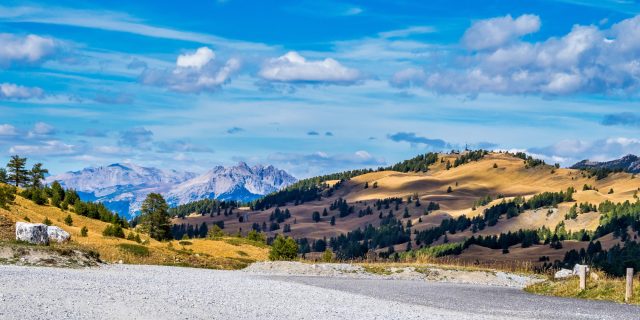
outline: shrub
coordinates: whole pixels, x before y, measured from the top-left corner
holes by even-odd
[[[81,229],[81,237],[87,237],[88,235],[88,228],[85,226],[84,225]]]
[[[51,219],[50,221],[47,216],[46,218],[45,216],[45,218],[42,223],[48,226],[52,225]]]
[[[9,206],[8,205],[12,204],[15,199],[16,190],[17,190],[15,187],[7,185],[0,185],[0,207],[5,209]]]
[[[289,261],[294,259],[297,257],[298,249],[298,244],[293,238],[280,236],[278,235],[273,242],[271,250],[269,254],[269,259],[273,261],[276,260],[284,260]]]
[[[135,244],[123,243],[117,245],[119,249],[123,251],[134,255],[137,256],[143,257],[144,256],[149,256],[149,249],[146,247],[139,245]]]
[[[178,242],[179,244],[183,246],[191,245],[194,244],[190,241],[182,240]]]
[[[125,238],[125,235],[123,230],[121,226],[116,224],[111,224],[106,227],[103,231],[103,236],[108,236],[112,237]]]
[[[327,248],[323,253],[322,256],[322,261],[325,262],[331,262],[333,259],[333,254],[330,249]]]
[[[266,241],[265,236],[261,233],[254,230],[251,230],[247,235],[247,239],[250,240],[262,243],[265,243]]]
[[[73,220],[70,214],[69,214],[65,217],[64,222],[65,224],[69,226],[72,226],[73,224]]]
[[[30,218],[27,216],[26,215],[23,219],[27,222],[31,222]]]

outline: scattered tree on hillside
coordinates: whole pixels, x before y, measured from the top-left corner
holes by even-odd
[[[271,250],[269,254],[269,259],[273,261],[278,260],[284,260],[288,261],[293,260],[297,257],[298,251],[298,244],[293,238],[289,237],[285,237],[277,235],[273,242]]]
[[[69,226],[72,226],[73,224],[73,220],[70,214],[69,214],[65,217],[64,222],[65,224]]]
[[[88,235],[88,228],[85,226],[84,225],[81,229],[81,237],[87,237]]]
[[[4,183],[5,184],[9,182],[9,180],[7,172],[5,168],[0,168],[0,183]]]
[[[164,198],[159,193],[150,193],[144,201],[141,208],[140,223],[148,232],[151,237],[157,240],[161,240],[170,239],[171,235],[170,230],[171,225],[170,218],[168,211],[168,206]]]
[[[41,188],[42,186],[42,182],[45,178],[45,175],[49,173],[49,171],[48,170],[43,168],[43,164],[41,163],[35,163],[29,173],[29,177],[32,189],[33,188]]]
[[[314,211],[312,215],[312,220],[317,223],[318,222],[319,222],[321,218],[320,217],[320,213],[318,211]]]
[[[7,168],[9,173],[8,177],[8,181],[13,183],[15,187],[26,185],[28,181],[28,171],[25,169],[27,160],[26,158],[22,158],[17,155],[13,155],[7,165]]]

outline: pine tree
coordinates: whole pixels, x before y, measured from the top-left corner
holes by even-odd
[[[35,164],[34,164],[30,172],[29,173],[29,177],[31,184],[32,188],[39,188],[43,187],[41,182],[45,179],[45,175],[49,173],[49,171],[48,170],[43,168],[43,164],[41,163],[37,163]]]
[[[81,237],[87,237],[88,235],[88,228],[85,226],[84,225],[81,229]]]
[[[317,223],[318,222],[319,222],[321,218],[320,217],[320,213],[318,211],[314,211],[312,215],[312,220]]]
[[[0,183],[8,183],[8,176],[7,172],[5,168],[0,168]]]
[[[9,174],[8,177],[8,181],[13,183],[16,187],[26,185],[28,181],[28,172],[25,168],[27,160],[26,158],[22,158],[17,155],[13,155],[7,165]]]
[[[164,198],[159,193],[150,193],[142,204],[140,219],[140,224],[147,229],[151,237],[157,240],[162,240],[169,239],[171,236],[170,227],[171,223],[169,219],[168,206]]]
[[[332,216],[330,221],[330,225],[333,226],[335,225],[335,216]]]

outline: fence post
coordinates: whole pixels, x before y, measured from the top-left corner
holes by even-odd
[[[579,281],[579,285],[580,291],[582,291],[586,289],[586,270],[587,266],[586,265],[583,265],[579,266],[579,276],[580,280]]]
[[[626,271],[626,281],[625,302],[629,303],[632,297],[633,291],[633,281],[634,269],[632,268],[627,268]]]

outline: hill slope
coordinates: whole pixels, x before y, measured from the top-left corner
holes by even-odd
[[[293,201],[294,197],[284,205],[277,207],[280,214],[276,213],[275,205],[268,209],[255,211],[248,208],[241,208],[230,215],[204,214],[174,220],[178,224],[224,223],[225,231],[232,233],[257,229],[266,232],[272,236],[277,233],[290,235],[299,239],[306,238],[312,248],[316,240],[332,238],[359,229],[363,230],[369,225],[377,227],[384,223],[386,217],[392,217],[401,223],[403,230],[409,226],[411,230],[412,248],[416,247],[416,233],[436,227],[445,219],[456,219],[463,216],[469,219],[483,215],[484,210],[492,206],[517,197],[528,199],[543,192],[556,192],[574,188],[573,201],[560,203],[556,207],[527,210],[512,218],[501,217],[495,225],[488,226],[479,233],[466,232],[446,233],[449,242],[461,241],[474,235],[495,235],[521,229],[537,229],[543,227],[553,230],[561,223],[568,232],[582,230],[593,231],[600,225],[600,212],[579,213],[575,219],[566,217],[572,206],[581,203],[588,203],[596,206],[605,201],[615,202],[636,201],[634,197],[640,185],[640,181],[627,173],[613,173],[600,180],[581,170],[558,168],[505,153],[490,153],[474,161],[465,161],[454,168],[453,163],[460,162],[466,154],[440,154],[437,161],[425,172],[376,171],[356,176],[339,184],[334,181],[326,181],[324,189],[310,201]],[[541,247],[539,252],[533,251],[528,255],[531,261],[537,261],[540,256],[549,254]],[[405,251],[408,245],[405,241],[393,246],[396,251]],[[320,213],[319,222],[312,220],[314,211]],[[561,250],[552,256],[561,258],[567,250]],[[429,202],[438,203],[438,208],[429,210]],[[345,201],[345,212],[340,211],[340,201]],[[440,237],[433,245],[442,244],[444,239]],[[567,248],[582,248],[578,246],[566,245]],[[374,250],[388,250],[385,246]],[[327,216],[321,215],[326,210]]]

